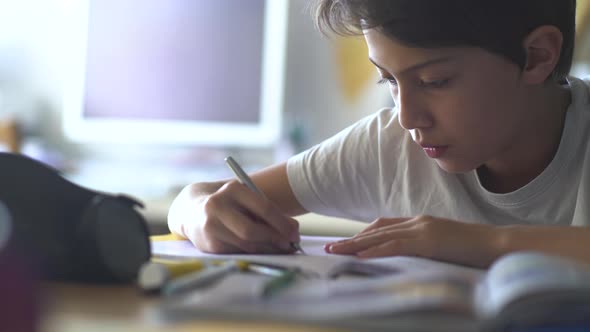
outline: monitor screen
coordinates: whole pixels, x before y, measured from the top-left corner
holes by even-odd
[[[287,0],[85,0],[74,2],[78,13],[73,20],[68,80],[65,91],[64,127],[66,136],[77,142],[148,143],[165,143],[185,145],[246,146],[260,147],[272,145],[280,135],[287,22]]]

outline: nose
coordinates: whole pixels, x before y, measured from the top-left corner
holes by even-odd
[[[433,119],[426,101],[410,89],[398,89],[397,94],[394,98],[395,103],[398,110],[398,119],[401,126],[406,130],[423,129],[431,127],[433,124]]]

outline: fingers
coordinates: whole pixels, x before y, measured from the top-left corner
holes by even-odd
[[[187,235],[195,245],[203,251],[215,253],[260,253],[269,254],[290,253],[295,252],[289,242],[299,240],[298,224],[294,219],[287,217],[269,200],[254,193],[245,186],[235,181],[230,181],[213,193],[198,201],[194,201],[192,211],[199,210],[201,215],[195,216],[193,211],[189,216],[192,220],[185,219],[184,223],[192,228]]]
[[[397,239],[393,240],[387,241],[378,245],[359,252],[357,254],[358,257],[363,258],[372,258],[390,256],[400,255],[415,256],[421,256],[421,254],[424,250],[421,247],[422,241],[418,241],[415,239]]]
[[[243,211],[247,211],[248,216],[252,216],[255,221],[267,225],[273,229],[285,240],[295,242],[299,242],[299,231],[298,222],[294,219],[286,215],[271,201],[266,198],[252,192],[250,189],[236,181],[230,181],[219,190],[216,194],[212,195],[212,200],[216,196],[221,196],[220,200],[228,200],[241,207]]]
[[[405,230],[416,230],[416,224],[410,220],[409,221],[392,225],[379,228],[365,233],[361,233],[357,234],[352,238],[357,239],[369,238],[379,236],[383,236],[383,234],[389,234],[392,236],[396,236],[396,234],[404,234],[400,231]]]
[[[230,254],[228,253],[247,253],[252,254],[256,253],[265,254],[275,254],[292,252],[293,251],[289,244],[282,246],[277,246],[267,242],[258,242],[240,238],[226,227],[224,224],[218,221],[216,222],[211,220],[203,225],[202,231],[195,234],[193,243],[200,249],[205,252]]]
[[[375,231],[375,230],[383,227],[403,224],[407,222],[412,220],[414,218],[379,218],[373,222],[367,227],[357,234],[358,235],[369,233]]]
[[[336,251],[333,253],[350,254],[354,254],[367,246],[388,240],[390,236],[404,236],[402,232],[395,232],[405,229],[410,229],[414,228],[415,224],[414,222],[415,218],[381,218],[372,223],[371,225],[355,235],[352,238],[339,241],[334,243],[330,243],[325,246],[325,250],[332,253],[331,249]],[[410,234],[406,232],[405,234]]]
[[[416,231],[412,229],[391,229],[389,230],[385,230],[369,235],[358,235],[352,238],[334,243],[328,245],[326,249],[329,253],[349,255],[358,255],[359,253],[379,246],[390,241],[410,239],[415,239],[418,235]]]
[[[228,208],[218,212],[216,218],[223,221],[222,223],[218,222],[207,224],[216,226],[219,224],[223,225],[226,230],[225,232],[231,234],[232,238],[227,235],[225,241],[232,241],[229,243],[234,243],[239,246],[238,241],[255,245],[267,244],[287,252],[290,248],[290,241],[282,236],[273,229],[264,224],[256,222],[246,214],[239,210]],[[205,230],[209,233],[212,230]],[[249,252],[252,250],[244,250]]]

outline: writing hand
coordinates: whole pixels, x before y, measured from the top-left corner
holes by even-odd
[[[218,253],[250,253],[269,254],[290,253],[294,251],[290,243],[299,241],[298,221],[283,214],[279,208],[270,200],[255,193],[237,181],[230,181],[225,183],[204,183],[187,186],[175,200],[171,206],[168,218],[170,229],[188,238],[196,247],[205,252]]]
[[[498,248],[500,236],[495,226],[479,224],[472,224],[429,216],[420,216],[413,218],[382,218],[377,220],[361,232],[349,239],[327,244],[325,248],[328,253],[355,255],[359,257],[366,258],[401,255],[410,256],[417,256],[472,266],[487,267],[500,254]]]

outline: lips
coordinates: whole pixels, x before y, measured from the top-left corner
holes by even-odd
[[[447,150],[449,146],[431,145],[426,145],[420,144],[424,151],[429,157],[434,159],[439,158],[441,158]]]

